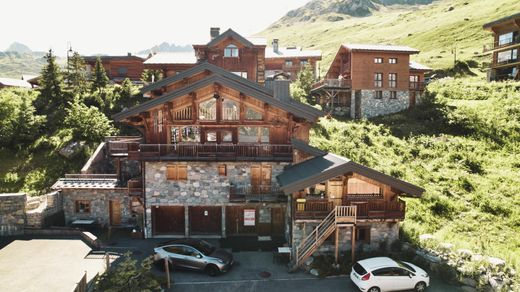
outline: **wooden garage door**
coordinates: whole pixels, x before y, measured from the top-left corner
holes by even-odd
[[[244,206],[226,206],[226,235],[261,235],[280,236],[284,235],[285,227],[285,208],[279,207]],[[255,226],[244,226],[244,209],[255,209]]]
[[[185,221],[184,206],[161,206],[157,208],[154,206],[152,206],[152,226],[154,235],[161,235],[178,234],[183,235],[185,232]]]
[[[249,207],[245,206],[226,206],[226,235],[257,235],[257,224],[255,221],[255,226],[244,226],[244,209],[254,209],[256,213],[256,206]]]
[[[190,235],[221,235],[222,211],[221,206],[190,206],[189,209]]]

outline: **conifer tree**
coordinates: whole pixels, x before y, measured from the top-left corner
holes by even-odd
[[[68,70],[66,74],[66,79],[68,84],[71,88],[74,93],[81,93],[85,92],[88,82],[87,78],[87,74],[85,62],[78,52],[74,52],[72,56],[68,60]]]
[[[109,79],[103,66],[100,57],[98,57],[96,61],[92,83],[92,91],[95,91],[106,87],[109,81]]]
[[[66,103],[63,90],[63,77],[60,68],[56,62],[56,58],[53,54],[52,50],[49,50],[45,57],[47,64],[43,68],[41,72],[39,92],[41,93],[34,103],[38,113],[48,114],[53,112],[57,108]]]

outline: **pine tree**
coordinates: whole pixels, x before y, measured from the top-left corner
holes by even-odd
[[[314,76],[313,71],[311,66],[307,65],[306,64],[305,68],[298,73],[297,79],[291,86],[291,94],[293,98],[301,102],[310,103],[310,92],[312,88],[314,81]]]
[[[142,74],[141,76],[141,80],[144,82],[156,82],[162,79],[162,74],[160,70],[155,70],[145,69]]]
[[[88,82],[87,78],[87,74],[85,62],[78,52],[74,52],[72,56],[68,60],[68,71],[66,74],[66,79],[68,84],[71,88],[74,93],[82,93],[86,91],[87,84]]]
[[[95,91],[106,87],[109,81],[109,79],[103,66],[100,57],[98,57],[96,61],[93,79],[92,82],[92,91]]]
[[[48,54],[44,57],[48,63],[43,68],[41,72],[40,82],[40,86],[39,88],[40,94],[34,103],[38,113],[48,114],[53,112],[57,108],[66,103],[63,90],[63,77],[60,68],[56,62],[56,58],[53,54],[52,50],[49,50]]]

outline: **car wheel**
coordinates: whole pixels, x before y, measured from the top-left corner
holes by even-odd
[[[380,292],[380,288],[376,287],[372,287],[368,289],[367,292]]]
[[[421,292],[426,290],[426,283],[424,282],[420,282],[416,284],[415,287],[415,291]]]
[[[208,265],[205,270],[208,275],[213,277],[218,275],[220,271],[215,265]]]

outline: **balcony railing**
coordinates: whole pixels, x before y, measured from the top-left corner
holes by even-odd
[[[324,79],[318,82],[317,82],[312,85],[312,90],[314,90],[320,88],[328,87],[329,88],[350,88],[352,83],[351,79]]]
[[[280,144],[251,144],[245,143],[241,144],[191,143],[181,143],[177,144],[149,144],[129,145],[128,158],[135,160],[146,160],[150,161],[159,160],[177,160],[200,161],[288,161],[292,161],[292,146]]]
[[[489,43],[484,45],[483,47],[483,51],[484,53],[495,50],[518,44],[520,44],[520,35],[518,35],[514,37],[509,39],[506,41],[501,43],[497,42]]]
[[[109,155],[116,156],[123,156],[128,154],[129,148],[132,145],[137,145],[142,142],[142,138],[137,136],[116,136],[114,137],[105,137],[105,142],[107,146],[107,151]]]
[[[410,82],[409,85],[409,89],[412,90],[423,91],[425,88],[425,82]]]
[[[230,202],[284,202],[287,200],[286,197],[277,185],[254,185],[236,186],[232,185],[230,188]]]
[[[342,206],[357,206],[357,219],[404,219],[406,206],[404,201],[401,200],[392,202],[380,200],[368,201],[359,201],[343,200]],[[307,200],[297,199],[295,202],[295,219],[322,219],[326,217],[334,207],[334,203],[326,199],[316,200]]]

